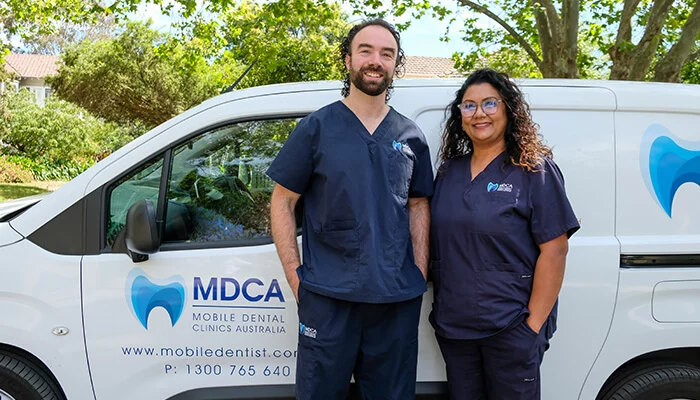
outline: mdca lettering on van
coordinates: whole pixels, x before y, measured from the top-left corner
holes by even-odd
[[[275,299],[280,303],[284,303],[285,299],[277,279],[273,279],[267,287],[262,280],[255,278],[246,279],[241,285],[235,278],[221,277],[223,278],[211,277],[205,290],[201,277],[194,277],[194,300],[211,300],[216,301],[219,294],[219,301],[235,301],[241,296],[249,302],[254,303],[261,302],[268,303],[271,299]],[[272,309],[284,307],[269,307],[261,306],[257,308],[265,308]],[[204,307],[206,306],[196,305],[193,307]],[[246,306],[229,306],[233,308]]]
[[[667,214],[669,218],[672,217],[672,204],[677,191],[684,183],[694,183],[700,186],[700,141],[692,142],[676,138],[664,125],[654,124],[647,129],[642,138],[642,145],[640,155],[640,163],[645,183],[651,194]]]

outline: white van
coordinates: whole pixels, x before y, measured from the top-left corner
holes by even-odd
[[[46,197],[2,203],[0,213],[0,400],[51,399],[293,399],[298,324],[295,304],[270,237],[269,198],[274,183],[263,173],[301,117],[340,98],[339,82],[312,82],[252,88],[218,96],[148,132]],[[535,80],[519,82],[565,176],[568,194],[583,228],[572,239],[560,302],[559,325],[543,364],[543,399],[700,399],[700,86],[598,81]],[[416,122],[425,131],[436,164],[444,110],[463,80],[400,80],[390,105]],[[430,292],[424,296],[417,383],[419,398],[439,397],[444,393],[445,367],[427,318],[433,298]]]

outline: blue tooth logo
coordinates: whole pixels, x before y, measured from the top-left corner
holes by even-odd
[[[676,138],[668,129],[661,125],[656,124],[649,126],[643,135],[640,156],[640,166],[645,183],[649,191],[670,218],[672,214],[672,204],[677,190],[684,184],[690,182],[700,185],[700,142],[691,142]]]
[[[149,277],[142,269],[134,268],[127,277],[126,293],[127,301],[132,312],[147,331],[148,329],[148,319],[152,310],[158,307],[162,307],[168,314],[170,318],[172,326],[175,326],[183,311],[186,299],[185,294],[185,283],[183,278],[177,275],[171,277],[166,279],[156,279]]]
[[[494,192],[498,190],[499,184],[497,183],[491,183],[490,181],[487,185],[487,192]]]
[[[392,145],[395,150],[401,151],[402,149],[402,144],[394,140],[392,144]]]

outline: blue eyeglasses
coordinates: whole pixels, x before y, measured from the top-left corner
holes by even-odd
[[[491,115],[495,114],[498,110],[498,106],[503,100],[492,97],[483,100],[480,105],[483,112],[487,115]],[[458,107],[463,117],[469,118],[475,115],[479,106],[478,104],[472,101],[466,101],[459,104]]]

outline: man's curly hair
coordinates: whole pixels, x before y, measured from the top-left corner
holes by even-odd
[[[389,31],[396,41],[398,49],[394,74],[394,78],[399,78],[403,75],[405,68],[405,57],[404,52],[401,46],[400,37],[400,33],[393,25],[382,19],[378,18],[366,20],[353,26],[347,35],[339,46],[340,58],[341,65],[345,66],[345,59],[347,55],[351,55],[351,49],[352,42],[358,32],[369,26],[379,26]],[[350,72],[347,70],[343,81],[342,96],[347,97],[350,92]],[[387,90],[386,97],[386,101],[389,100],[393,91],[393,79]]]
[[[473,85],[487,83],[494,87],[498,92],[505,106],[507,121],[505,136],[506,150],[509,162],[530,171],[539,171],[544,157],[552,158],[552,152],[550,147],[543,143],[543,138],[539,131],[539,125],[532,120],[529,106],[520,90],[507,74],[498,72],[492,69],[481,69],[472,73],[457,92],[455,98],[447,107],[445,111],[446,122],[442,137],[442,143],[440,149],[440,159],[443,163],[453,158],[467,154],[473,151],[473,144],[471,140],[462,128],[462,118],[459,106],[467,89]]]

